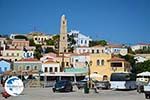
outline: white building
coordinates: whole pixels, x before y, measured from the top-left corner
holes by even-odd
[[[84,46],[88,47],[89,45],[89,41],[93,41],[92,40],[89,36],[86,36],[82,34],[78,31],[74,30],[70,30],[72,31],[67,34],[72,35],[73,35],[76,42],[75,46],[77,47]]]
[[[136,58],[136,63],[140,63],[145,61],[150,60],[150,54],[136,54],[134,57],[135,60]]]
[[[106,46],[105,47],[105,52],[106,52],[117,55],[118,54],[120,54],[124,56],[128,53],[128,49],[122,46],[123,45],[114,44],[110,44]]]
[[[147,44],[141,43],[139,44],[138,44],[131,46],[132,51],[134,51],[142,49],[145,47],[147,48],[150,47],[150,44]]]
[[[71,64],[72,66],[70,67],[77,68],[81,68],[86,66],[85,62],[88,61],[90,61],[90,57],[88,53],[84,54],[72,54],[70,60],[71,58]]]

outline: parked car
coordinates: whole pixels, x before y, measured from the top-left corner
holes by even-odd
[[[73,87],[71,81],[67,80],[59,80],[61,81],[57,81],[52,89],[53,91],[54,92],[59,91],[60,92],[64,92],[62,91],[66,92],[70,92],[73,91]]]
[[[94,82],[97,89],[109,89],[110,87],[110,82],[108,81],[97,81],[95,82]]]
[[[81,89],[85,87],[87,83],[87,80],[81,80],[76,83],[78,89]]]

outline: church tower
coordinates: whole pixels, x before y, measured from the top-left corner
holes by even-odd
[[[67,21],[65,15],[62,15],[61,17],[61,21],[60,32],[59,45],[59,55],[61,53],[68,52],[68,44],[67,39],[68,41],[67,34]]]

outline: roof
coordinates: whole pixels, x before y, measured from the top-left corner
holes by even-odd
[[[84,53],[76,54],[78,53],[74,53],[70,56],[87,56],[91,53]]]
[[[118,44],[109,44],[106,46],[113,48],[122,48],[122,45]]]
[[[99,44],[100,45],[91,46],[94,47],[105,47],[103,46]]]
[[[136,45],[150,45],[150,44],[144,43],[139,43]]]
[[[76,47],[79,48],[91,48],[87,46],[78,46],[80,47]]]
[[[42,63],[47,64],[52,63],[56,63],[58,62],[48,60],[48,61]]]
[[[112,57],[112,58],[107,61],[127,61],[125,59],[117,57]]]
[[[17,62],[27,61],[25,62],[29,62],[32,61],[30,62],[35,61],[40,61],[37,59],[33,58],[30,58],[26,59],[22,59]]]
[[[5,49],[8,50],[22,50],[18,48],[8,48],[10,49]]]
[[[0,61],[5,61],[11,63],[11,61],[6,59],[0,58]]]
[[[6,40],[6,38],[2,37],[0,37],[0,40]]]

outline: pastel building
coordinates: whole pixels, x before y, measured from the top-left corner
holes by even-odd
[[[0,56],[0,58],[5,59],[11,61],[16,61],[22,59],[22,57],[23,51],[20,49],[14,48],[10,48],[2,51],[2,56]]]
[[[19,47],[17,48],[21,47],[19,48],[28,47],[29,47],[29,41],[28,41],[24,39],[16,39],[12,40],[12,45],[16,47],[16,48]]]
[[[80,54],[85,53],[105,53],[106,52],[105,48],[106,50],[106,47],[99,45],[91,47],[79,47],[75,48],[74,53]]]
[[[29,72],[33,72],[38,73],[39,71],[40,69],[41,71],[42,65],[41,61],[37,60],[39,59],[29,58],[31,59],[22,59],[18,61],[15,61],[13,64],[13,70],[17,72],[23,72],[24,71]]]
[[[11,70],[11,66],[12,68],[11,63],[12,62],[2,59],[0,59],[0,74],[1,74],[7,71]]]
[[[111,73],[120,72],[130,72],[131,68],[130,64],[128,62],[121,58],[115,57],[110,54],[104,53],[100,53],[102,54],[90,54],[90,61],[92,61],[92,65],[90,65],[91,74],[98,74],[100,77],[97,78],[97,80],[109,80],[111,75]]]

